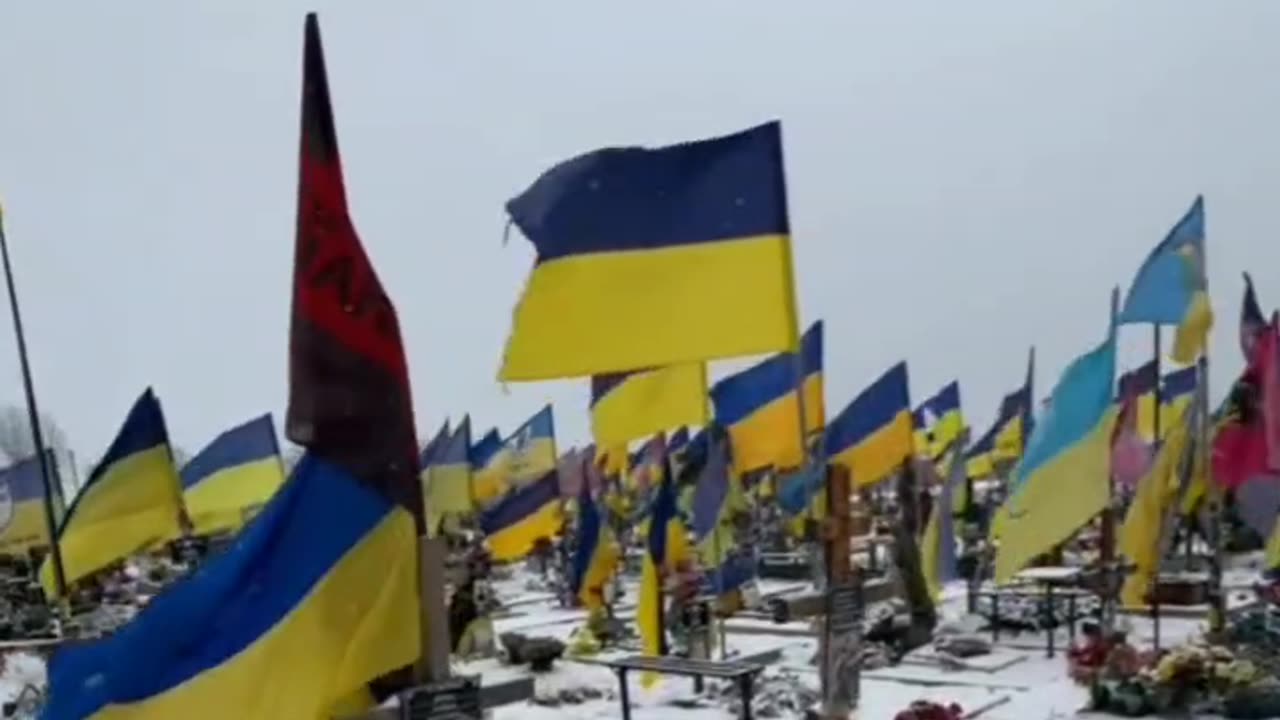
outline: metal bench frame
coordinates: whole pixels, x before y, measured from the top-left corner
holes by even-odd
[[[668,656],[664,657],[641,656],[637,655],[601,663],[616,672],[620,685],[620,697],[623,720],[631,720],[631,709],[627,679],[628,672],[634,671],[690,677],[700,679],[705,677],[733,681],[737,684],[741,693],[743,706],[741,717],[745,720],[753,720],[751,703],[754,691],[755,678],[764,670],[764,665],[752,662],[700,660]]]

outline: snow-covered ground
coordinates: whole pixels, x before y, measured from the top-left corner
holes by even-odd
[[[958,703],[968,711],[992,703],[1002,703],[980,715],[985,720],[1043,720],[1076,717],[1086,701],[1086,692],[1067,679],[1064,636],[1053,659],[1046,657],[1043,635],[1003,636],[992,655],[973,659],[965,670],[946,670],[928,658],[929,650],[917,653],[898,666],[863,672],[860,720],[891,720],[896,712],[918,699]],[[581,662],[567,659],[557,662],[553,672],[535,676],[536,695],[543,697],[571,696],[580,701],[551,707],[529,702],[502,707],[493,712],[494,720],[601,720],[620,717],[617,680],[612,672],[590,662],[604,655]],[[761,620],[731,621],[725,638],[728,652],[738,656],[778,650],[783,658],[765,671],[762,693],[794,697],[796,685],[816,691],[819,680],[816,669],[808,663],[817,650],[817,639],[808,634],[806,623],[774,624]],[[567,639],[586,617],[581,611],[559,608],[552,597],[527,576],[520,574],[498,584],[497,591],[507,608],[495,621],[496,631]],[[635,720],[706,720],[733,717],[729,704],[736,691],[695,694],[691,680],[677,677],[663,678],[655,687],[643,688],[633,673],[630,692]],[[41,683],[43,672],[41,661],[29,655],[10,655],[0,683],[0,701],[12,700],[26,683]],[[459,673],[483,675],[490,682],[526,672],[491,659],[455,665]],[[1167,618],[1162,620],[1162,641],[1166,648],[1200,631],[1202,621]],[[962,585],[947,587],[942,612],[944,622],[960,619],[965,601]],[[1128,617],[1131,641],[1140,647],[1150,646],[1152,627],[1149,619]],[[768,583],[760,589],[765,594],[796,583]],[[1243,573],[1227,585],[1244,585],[1247,573]],[[618,613],[625,618],[631,611],[625,599]],[[795,717],[795,711],[784,711],[776,717]]]

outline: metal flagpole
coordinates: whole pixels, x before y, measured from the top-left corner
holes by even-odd
[[[22,371],[25,397],[33,442],[38,458],[43,484],[45,514],[53,561],[54,575],[59,598],[66,599],[66,574],[58,539],[57,520],[55,516],[52,481],[48,458],[44,450],[44,443],[23,327],[3,222],[3,208],[0,206],[0,253],[3,257],[3,262],[13,323]]]
[[[1153,399],[1153,425],[1152,462],[1154,463],[1159,454],[1162,444],[1161,412],[1162,408],[1162,365],[1161,361],[1162,347],[1161,325],[1153,322],[1153,356],[1154,376]],[[1161,644],[1160,569],[1163,559],[1162,554],[1156,557],[1156,572],[1148,589],[1153,631],[1153,648],[1158,651]],[[1137,419],[1140,425],[1141,414],[1140,395],[1133,400],[1138,403],[1137,411]],[[1163,545],[1158,545],[1158,554],[1163,552]]]
[[[1113,631],[1116,614],[1115,592],[1119,576],[1117,572],[1116,553],[1116,486],[1114,473],[1108,472],[1108,488],[1107,503],[1103,510],[1101,528],[1101,568],[1105,586],[1101,612],[1101,625],[1106,635]],[[1112,290],[1110,309],[1110,326],[1111,342],[1115,341],[1119,308],[1119,287]]]

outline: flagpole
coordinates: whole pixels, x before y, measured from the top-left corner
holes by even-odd
[[[25,337],[3,222],[3,208],[0,206],[0,255],[2,255],[14,330],[20,359],[26,404],[33,442],[38,459],[43,484],[45,516],[53,563],[54,575],[58,597],[65,600],[67,587],[65,569],[58,539],[58,528],[54,510],[52,481],[48,459],[44,450],[44,443]]]
[[[1153,438],[1151,452],[1152,463],[1158,457],[1162,443],[1161,413],[1162,407],[1162,395],[1161,390],[1163,373],[1161,360],[1162,352],[1162,327],[1160,323],[1152,323],[1154,382],[1153,391]],[[1146,590],[1149,594],[1147,600],[1150,606],[1153,634],[1153,647],[1157,652],[1161,647],[1160,569],[1163,559],[1164,544],[1158,544],[1155,562],[1155,574]],[[1132,399],[1139,405],[1135,408],[1139,426],[1141,418],[1141,402],[1140,395]]]
[[[1118,576],[1116,572],[1116,486],[1114,473],[1108,471],[1107,476],[1108,487],[1107,502],[1103,510],[1101,533],[1101,570],[1105,579],[1101,623],[1105,633],[1109,634],[1114,627],[1115,613],[1115,592]],[[1116,286],[1111,293],[1110,314],[1110,341],[1114,343],[1118,328],[1119,298],[1119,290]]]

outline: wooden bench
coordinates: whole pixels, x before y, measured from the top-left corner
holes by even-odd
[[[751,704],[755,679],[764,669],[764,665],[752,662],[699,660],[676,657],[637,656],[602,662],[617,674],[620,685],[620,696],[623,720],[630,720],[631,714],[627,676],[630,671],[649,672],[666,675],[729,680],[737,683],[741,693],[743,708],[741,716],[744,720],[753,720]]]

